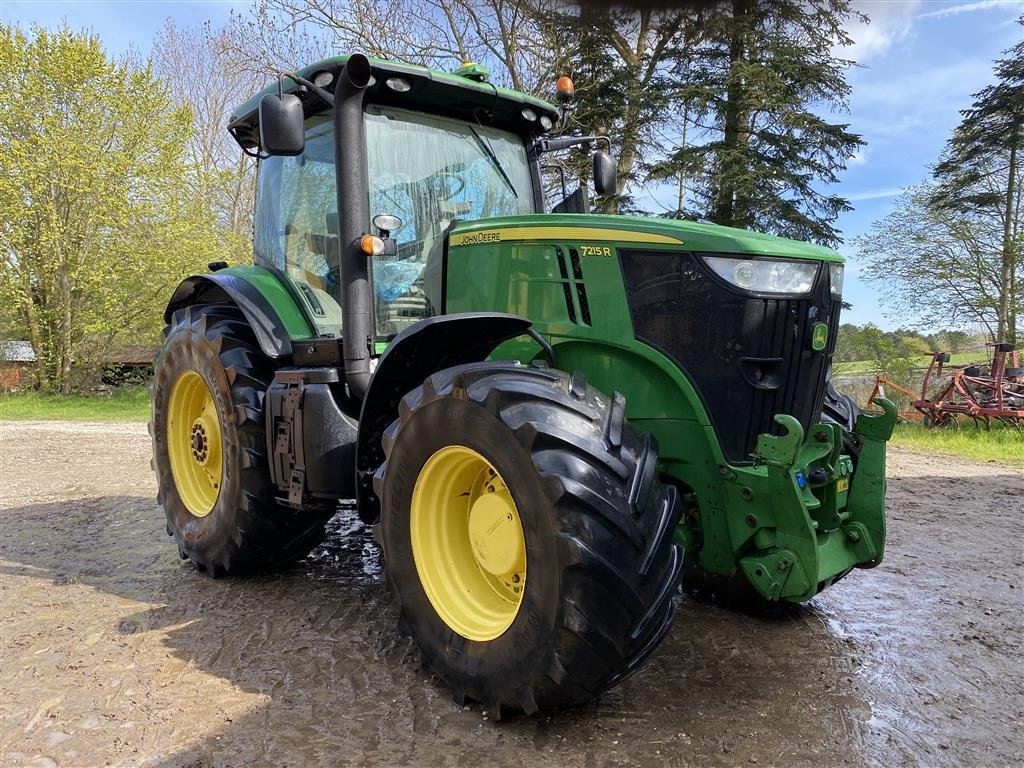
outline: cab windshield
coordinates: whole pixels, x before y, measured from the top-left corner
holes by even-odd
[[[386,214],[398,216],[404,225],[392,235],[398,243],[398,255],[374,258],[373,266],[377,332],[384,336],[394,334],[416,321],[440,313],[444,233],[452,221],[534,213],[536,209],[527,154],[523,139],[515,134],[483,125],[389,107],[369,106],[365,116],[371,216]]]
[[[525,143],[518,135],[482,125],[410,111],[370,105],[365,114],[370,215],[389,214],[401,218],[403,226],[391,233],[398,243],[397,255],[374,257],[372,273],[377,336],[390,336],[421,319],[441,313],[444,232],[454,219],[473,219],[535,212],[534,194]],[[338,218],[333,134],[330,112],[307,119],[305,151],[297,157],[273,156],[260,160],[254,240],[257,261],[283,272],[315,324],[318,335],[339,336],[343,330],[338,262]],[[371,222],[367,220],[365,232],[371,232]]]

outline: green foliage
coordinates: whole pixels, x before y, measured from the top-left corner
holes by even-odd
[[[264,78],[240,70],[228,51],[229,41],[228,33],[207,23],[193,28],[179,29],[169,18],[153,46],[153,70],[166,86],[173,102],[189,106],[192,122],[190,133],[180,138],[184,145],[184,156],[192,167],[196,182],[191,191],[193,198],[206,202],[212,209],[217,222],[218,248],[221,258],[233,264],[252,262],[252,224],[256,160],[242,153],[226,128],[233,107],[242,95],[256,91],[264,85]]]
[[[191,193],[197,178],[181,152],[192,128],[189,109],[173,105],[165,85],[155,78],[150,67],[110,61],[95,35],[76,34],[66,27],[53,31],[35,27],[28,36],[16,26],[0,26],[0,92],[5,93],[5,107],[0,112],[0,301],[17,315],[37,354],[37,382],[47,389],[65,393],[98,364],[102,351],[127,343],[158,343],[162,306],[175,282],[217,256],[216,223],[206,202]]]
[[[59,395],[40,392],[0,393],[0,420],[12,421],[27,420],[106,421],[146,421],[150,416],[150,395],[148,387],[134,387],[122,386],[107,394],[79,395]]]
[[[870,324],[861,329],[859,342],[866,358],[872,363],[873,371],[912,390],[914,364],[901,332],[885,332]]]
[[[891,213],[856,240],[859,256],[866,263],[866,275],[878,283],[889,302],[924,326],[960,326],[979,323],[988,329],[990,339],[1017,342],[1018,320],[1024,307],[1024,260],[1019,255],[1024,245],[1024,211],[1021,184],[1021,155],[1024,148],[1024,42],[1009,50],[1009,57],[996,63],[997,83],[976,94],[974,104],[962,113],[963,117],[934,170],[932,180],[905,191]]]
[[[569,73],[577,84],[577,99],[568,128],[573,133],[609,136],[618,162],[618,195],[597,201],[600,211],[642,212],[634,198],[650,180],[677,185],[679,206],[667,215],[701,218],[832,245],[838,238],[832,222],[848,205],[843,198],[818,192],[817,185],[832,183],[862,141],[847,129],[818,115],[844,109],[849,89],[844,73],[847,63],[832,52],[850,42],[843,23],[854,15],[849,0],[733,0],[729,3],[589,3],[559,0],[392,0],[387,3],[351,3],[340,0],[256,0],[252,15],[234,17],[227,43],[241,67],[260,67],[268,75],[314,60],[326,45],[451,70],[467,59],[487,65],[495,82],[551,99],[555,77]],[[589,152],[577,149],[544,160],[566,166],[569,190],[589,178]]]
[[[840,327],[837,337],[837,345],[834,359],[838,363],[871,360],[879,358],[878,348],[884,347],[900,357],[918,357],[940,351],[949,351],[977,344],[980,342],[970,334],[962,331],[944,331],[926,335],[916,330],[901,328],[894,331],[882,331],[872,324],[860,326],[844,322]]]
[[[642,180],[642,159],[658,149],[658,129],[671,120],[678,104],[671,64],[688,43],[688,36],[693,30],[684,13],[679,10],[643,8],[637,11],[614,7],[585,7],[559,3],[546,9],[539,3],[534,18],[557,53],[551,61],[550,81],[563,74],[571,76],[577,85],[576,98],[571,114],[570,129],[582,135],[609,136],[614,141],[617,161],[617,196],[600,202],[601,212],[629,211],[635,209],[627,190]],[[565,160],[574,175],[586,184],[590,175],[590,152],[575,151]]]
[[[963,119],[948,143],[944,158],[934,169],[935,187],[928,205],[939,212],[969,220],[978,232],[983,232],[997,255],[993,258],[992,289],[995,317],[994,339],[1017,343],[1017,320],[1023,303],[1017,291],[1024,286],[1024,259],[1019,256],[1022,248],[1021,175],[1024,147],[1024,40],[1007,52],[1008,56],[996,62],[997,82],[977,93],[971,107],[961,112]]]
[[[837,182],[837,174],[863,141],[843,124],[827,122],[819,113],[845,109],[850,88],[843,73],[852,63],[837,57],[832,51],[852,43],[843,25],[854,13],[846,0],[795,1],[735,0],[710,6],[697,20],[701,30],[694,45],[687,48],[677,60],[674,73],[682,85],[675,94],[697,140],[679,146],[666,159],[652,164],[652,176],[663,179],[689,179],[695,210],[676,212],[706,218],[720,224],[758,230],[832,246],[838,243],[838,233],[831,223],[850,206],[842,197],[820,193],[815,185]]]

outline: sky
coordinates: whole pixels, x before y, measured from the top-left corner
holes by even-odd
[[[843,56],[859,62],[847,75],[852,88],[849,114],[842,118],[868,143],[849,163],[834,191],[851,201],[853,210],[842,215],[837,223],[845,242],[839,249],[847,259],[845,297],[854,307],[844,313],[843,322],[872,323],[889,330],[907,322],[878,303],[878,287],[861,279],[853,239],[890,212],[901,190],[925,180],[959,118],[959,110],[969,107],[972,95],[993,81],[993,60],[1021,39],[1022,27],[1015,21],[1024,11],[1024,0],[917,0],[862,2],[855,0],[854,6],[870,18],[870,24],[850,23],[849,30],[856,45],[841,52]],[[250,12],[250,0],[178,0],[174,2],[131,0],[0,0],[0,22],[53,27],[66,20],[73,29],[89,29],[99,35],[110,54],[120,55],[132,46],[145,55],[168,17],[182,27],[210,21],[215,25],[225,22],[232,11],[243,14]]]

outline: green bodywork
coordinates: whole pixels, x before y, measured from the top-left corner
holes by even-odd
[[[257,289],[275,310],[289,337],[293,341],[312,338],[316,335],[312,321],[307,317],[300,300],[295,294],[295,289],[291,283],[281,279],[279,273],[260,266],[238,267],[223,270],[220,274],[237,276]]]
[[[781,413],[776,418],[787,434],[759,438],[754,464],[731,465],[724,457],[701,397],[685,374],[665,354],[635,338],[616,248],[625,246],[673,250],[771,255],[841,263],[837,253],[809,244],[707,224],[625,216],[543,214],[472,222],[457,226],[450,235],[446,290],[447,312],[499,311],[527,317],[554,349],[558,368],[585,371],[589,382],[605,393],[620,392],[626,398],[628,418],[637,430],[650,432],[659,440],[661,472],[687,489],[685,515],[675,536],[708,572],[728,575],[740,570],[768,600],[806,601],[851,567],[874,567],[881,559],[884,547],[885,446],[895,424],[896,410],[886,401],[882,415],[861,415],[856,428],[863,442],[856,470],[842,450],[842,428],[831,424],[817,424],[806,434],[795,418]],[[590,326],[569,321],[563,284],[552,245],[578,249],[584,243],[602,254],[581,259],[583,277],[593,309]],[[294,340],[314,335],[295,298],[272,271],[258,267],[231,270],[257,287],[277,311]],[[525,337],[507,342],[496,349],[491,358],[528,362],[543,356],[539,345]],[[816,468],[828,479],[812,487],[807,479]],[[375,352],[382,353],[387,342],[378,341]],[[651,234],[665,242],[649,242]]]
[[[724,457],[701,397],[679,367],[659,350],[635,338],[616,248],[624,244],[635,248],[639,236],[655,234],[673,242],[641,242],[643,248],[713,252],[758,254],[841,262],[836,252],[809,244],[707,224],[621,216],[577,215],[539,215],[474,222],[456,227],[450,238],[446,311],[502,311],[527,317],[554,348],[558,368],[585,371],[589,382],[606,393],[619,392],[625,396],[627,417],[638,430],[651,432],[659,440],[661,473],[682,483],[690,491],[677,538],[690,553],[699,552],[699,564],[709,572],[730,575],[739,568],[765,598],[804,601],[854,566],[869,567],[880,562],[885,540],[884,503],[885,444],[896,421],[895,409],[887,402],[882,416],[861,415],[856,428],[864,440],[854,479],[850,457],[842,454],[842,429],[836,425],[818,424],[807,434],[793,416],[775,417],[789,431],[784,437],[761,436],[754,465],[731,466]],[[580,259],[592,313],[590,326],[569,321],[563,283],[551,246],[578,248],[585,243],[603,255]],[[527,362],[541,356],[540,348],[528,339],[510,341],[498,348],[492,357]],[[594,230],[622,230],[621,239],[593,240]],[[814,469],[824,469],[827,480],[812,489],[806,480]],[[501,241],[474,243],[473,235],[498,230]],[[543,239],[529,237],[530,227],[542,228]],[[549,230],[561,227],[565,236]]]
[[[894,406],[881,400],[882,414],[859,416],[855,429],[862,441],[856,464],[843,451],[843,429],[828,423],[814,424],[807,433],[793,416],[776,414],[783,435],[761,435],[752,462],[736,465],[726,460],[701,396],[688,376],[663,352],[635,337],[618,248],[766,256],[842,264],[841,255],[820,246],[710,224],[653,218],[578,214],[535,214],[458,223],[448,234],[444,312],[503,312],[527,318],[552,347],[558,369],[585,372],[588,382],[608,395],[617,391],[626,398],[626,415],[637,430],[654,434],[660,447],[660,472],[684,490],[684,514],[675,537],[706,571],[727,576],[741,572],[766,599],[804,602],[853,567],[872,567],[880,561],[884,550],[885,447],[897,418]],[[257,288],[275,309],[292,340],[311,338],[314,327],[282,273],[257,267],[231,270]],[[490,93],[556,116],[556,109],[541,100],[455,75],[408,67],[409,71],[462,88]],[[526,336],[499,345],[491,358],[529,362],[544,356],[540,345]],[[552,246],[581,253],[582,278],[562,274]],[[566,290],[566,280],[586,285],[591,319],[589,324],[571,321],[567,301],[580,317],[579,292]],[[276,83],[237,108],[232,120],[251,119],[263,94],[276,92]],[[827,325],[818,323],[809,342],[815,354],[826,354]],[[306,78],[346,60],[342,56],[298,71]],[[388,341],[377,338],[373,351],[381,355]],[[406,67],[387,62],[388,69]]]

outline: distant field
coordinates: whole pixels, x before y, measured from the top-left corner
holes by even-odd
[[[1024,431],[1009,426],[994,426],[987,430],[970,422],[951,427],[929,429],[918,423],[898,424],[892,439],[892,444],[917,451],[935,454],[954,455],[981,461],[995,462],[1024,468]]]
[[[843,376],[878,373],[878,364],[870,359],[850,362],[833,363],[833,375]],[[946,365],[964,365],[989,359],[984,352],[976,352],[952,354],[950,362]],[[927,368],[932,359],[932,355],[922,355],[911,358],[914,367]]]
[[[0,394],[0,420],[20,421],[31,420],[104,421],[144,421],[149,419],[149,388],[123,386],[108,394],[60,396],[31,392]]]

